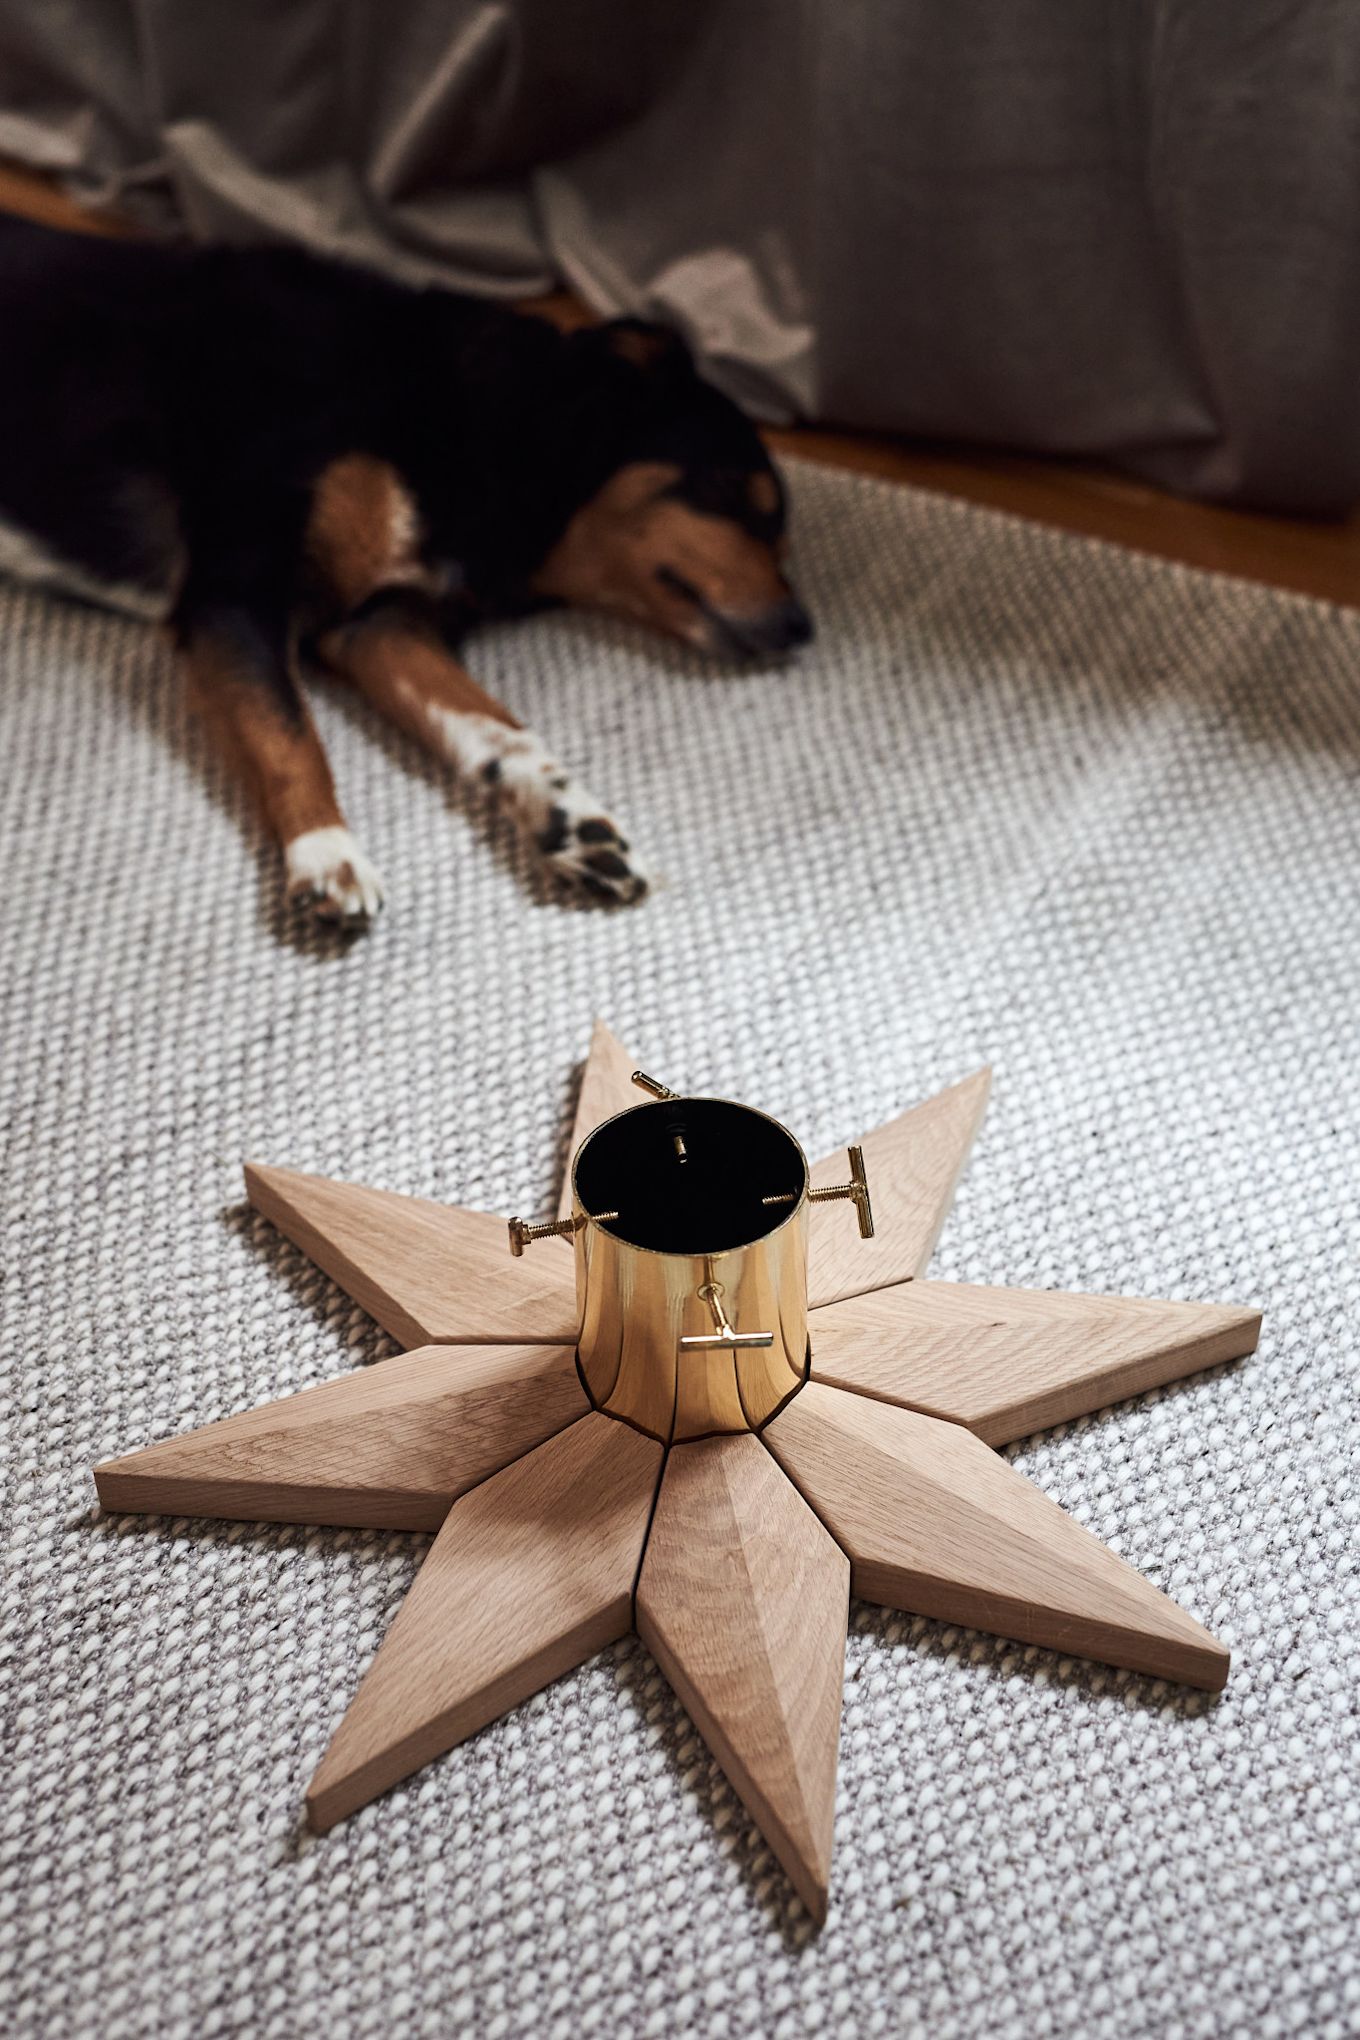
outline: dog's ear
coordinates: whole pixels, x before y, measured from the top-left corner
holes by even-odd
[[[583,328],[574,336],[579,342],[629,365],[657,382],[675,382],[694,375],[694,360],[687,343],[677,331],[661,323],[628,317],[615,319],[594,327]]]

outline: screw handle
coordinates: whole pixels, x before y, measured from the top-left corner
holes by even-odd
[[[511,1217],[508,1222],[509,1244],[511,1255],[517,1258],[522,1256],[526,1246],[544,1238],[553,1237],[573,1238],[578,1222],[572,1217],[537,1225],[528,1223],[517,1217]]]
[[[620,1213],[616,1210],[568,1217],[561,1220],[534,1225],[513,1216],[508,1222],[510,1253],[515,1257],[521,1257],[527,1245],[549,1237],[573,1238],[576,1232],[592,1217],[597,1224],[607,1224],[618,1220]]]
[[[728,1319],[723,1303],[723,1285],[711,1280],[701,1285],[696,1293],[708,1304],[714,1320],[714,1331],[710,1334],[681,1336],[678,1347],[681,1353],[715,1349],[729,1350],[770,1347],[774,1341],[772,1332],[738,1333]]]
[[[855,1204],[859,1230],[862,1239],[873,1238],[875,1230],[869,1191],[864,1166],[862,1146],[852,1144],[847,1150],[850,1164],[850,1182],[841,1185],[810,1189],[808,1195],[811,1202],[849,1200]]]

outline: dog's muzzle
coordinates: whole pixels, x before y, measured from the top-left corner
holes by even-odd
[[[752,658],[789,652],[810,641],[814,634],[814,626],[806,610],[796,597],[791,596],[758,612],[721,611],[706,604],[700,605],[714,651],[737,657]]]

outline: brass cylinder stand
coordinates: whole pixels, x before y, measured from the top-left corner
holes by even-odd
[[[808,1370],[807,1247],[810,1203],[834,1196],[853,1200],[864,1237],[873,1232],[862,1158],[852,1150],[852,1181],[833,1190],[812,1191],[803,1148],[781,1123],[746,1106],[719,1099],[678,1097],[639,1072],[634,1077],[654,1100],[606,1120],[581,1143],[573,1162],[571,1216],[544,1227],[509,1221],[512,1253],[550,1234],[572,1239],[579,1315],[578,1356],[583,1379],[595,1407],[669,1444],[725,1432],[759,1430],[798,1389]]]

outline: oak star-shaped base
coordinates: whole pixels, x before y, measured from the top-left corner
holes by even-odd
[[[250,1200],[411,1352],[97,1467],[98,1498],[106,1509],[438,1532],[427,1557],[307,1793],[310,1824],[322,1831],[636,1626],[816,1919],[827,1901],[849,1595],[1216,1691],[1227,1677],[1228,1653],[1208,1633],[988,1448],[1254,1349],[1261,1318],[1249,1309],[1002,1289],[921,1280],[986,1105],[984,1071],[862,1137],[878,1236],[861,1242],[849,1208],[820,1210],[810,1257],[812,1377],[764,1430],[664,1446],[591,1407],[576,1368],[572,1255],[556,1246],[512,1260],[501,1219],[276,1168],[247,1167]],[[636,1103],[630,1056],[597,1023],[582,1083],[571,1151],[605,1118]],[[813,1168],[815,1185],[838,1180],[840,1154]]]

